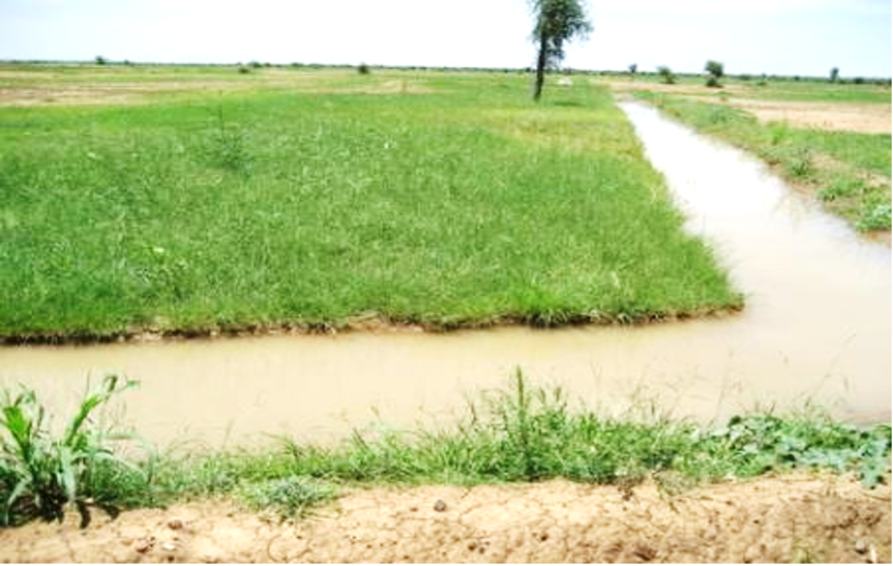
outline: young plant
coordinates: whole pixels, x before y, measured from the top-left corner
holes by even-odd
[[[46,521],[61,520],[67,507],[73,504],[81,516],[81,524],[84,528],[90,521],[89,506],[94,505],[116,516],[122,502],[128,499],[130,490],[146,490],[149,477],[140,467],[116,454],[111,446],[114,441],[135,439],[132,435],[114,433],[97,428],[90,416],[113,397],[135,387],[137,382],[123,381],[113,375],[105,378],[100,389],[87,394],[61,436],[54,436],[49,429],[45,410],[33,390],[24,388],[15,397],[7,390],[3,401],[0,422],[0,525],[19,524],[38,517]]]

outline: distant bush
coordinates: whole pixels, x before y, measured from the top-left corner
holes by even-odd
[[[250,72],[250,68],[247,67],[242,65],[239,65],[237,69],[238,73],[243,74],[247,74]]]
[[[254,69],[258,69],[262,67],[262,64],[256,61],[251,61],[249,64],[250,67]]]
[[[369,66],[365,63],[361,63],[358,67],[357,69],[358,73],[362,75],[366,75],[370,74],[370,70]]]
[[[104,65],[108,64],[108,60],[102,56],[99,55],[95,57],[95,64],[98,65]]]
[[[861,77],[855,77],[852,82],[854,83],[852,84],[861,85],[866,83],[865,79]]]
[[[709,75],[706,81],[706,86],[713,88],[718,88],[722,86],[720,80],[724,74],[724,68],[722,63],[714,60],[708,60],[705,66],[705,70]]]
[[[668,66],[659,66],[657,69],[658,74],[664,84],[676,84],[676,77]]]

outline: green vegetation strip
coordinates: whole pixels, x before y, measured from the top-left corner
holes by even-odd
[[[560,477],[580,482],[632,486],[650,477],[668,494],[678,493],[703,482],[751,478],[765,473],[798,470],[828,470],[838,473],[854,472],[869,488],[890,478],[891,425],[860,428],[812,413],[783,417],[760,412],[732,418],[725,426],[714,427],[656,417],[605,418],[583,407],[573,410],[562,391],[534,388],[518,373],[509,389],[493,392],[470,404],[468,418],[444,430],[400,432],[381,426],[374,436],[357,432],[341,444],[328,446],[300,443],[285,437],[265,448],[220,451],[177,448],[159,454],[146,448],[144,457],[136,458],[134,435],[114,434],[91,424],[90,414],[130,385],[108,377],[102,389],[89,395],[63,436],[51,435],[41,405],[32,391],[7,395],[0,423],[0,517],[4,524],[19,524],[34,518],[58,519],[69,504],[81,511],[84,525],[89,522],[92,505],[116,514],[120,508],[161,505],[184,499],[231,496],[251,507],[284,518],[300,517],[317,504],[337,496],[338,487],[377,484],[476,484],[537,481]],[[114,442],[126,439],[128,450],[113,450]]]
[[[596,321],[633,321],[740,307],[742,301],[704,243],[686,234],[661,177],[648,164],[630,126],[604,89],[584,83],[550,93],[540,107],[530,103],[527,77],[499,74],[395,73],[302,75],[310,71],[280,69],[233,76],[253,90],[219,94],[187,78],[174,94],[155,93],[151,105],[0,108],[0,337],[100,338],[144,331],[200,332],[272,325],[342,327],[356,316],[445,328],[515,322],[543,325]],[[277,87],[246,82],[275,71]]]
[[[891,226],[891,136],[887,134],[866,134],[797,128],[784,123],[761,124],[753,115],[727,105],[697,102],[678,97],[652,93],[640,92],[637,97],[655,104],[663,111],[702,132],[719,137],[755,154],[774,167],[788,180],[811,188],[825,204],[828,210],[845,218],[860,230],[889,230]]]

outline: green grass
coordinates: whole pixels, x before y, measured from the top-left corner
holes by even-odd
[[[774,167],[787,179],[812,189],[825,204],[828,210],[843,217],[860,230],[890,230],[891,135],[887,134],[866,134],[797,128],[784,123],[761,124],[752,114],[730,106],[691,101],[675,96],[641,92],[636,97],[655,104],[669,115],[705,133],[716,136],[754,153]]]
[[[143,464],[129,464],[105,484],[101,501],[117,508],[161,505],[194,498],[233,497],[248,508],[283,519],[301,518],[316,506],[337,497],[340,489],[348,486],[441,484],[468,485],[531,482],[560,478],[586,483],[632,486],[651,478],[670,495],[706,482],[750,479],[768,473],[785,473],[797,470],[853,474],[869,488],[890,479],[891,429],[889,424],[861,428],[830,419],[815,408],[783,417],[759,411],[733,418],[719,426],[663,418],[653,411],[610,419],[572,401],[559,389],[533,388],[518,372],[508,388],[487,393],[470,403],[464,420],[441,429],[400,431],[380,423],[333,445],[302,443],[283,437],[268,445],[241,449],[209,450],[182,444],[153,455]],[[54,513],[38,513],[33,506],[10,506],[9,523],[18,524],[32,518],[59,519],[59,510],[98,492],[88,483],[99,460],[90,460],[85,473],[76,474],[74,491],[80,499],[65,495],[55,500]],[[52,470],[57,456],[47,450],[27,458],[7,449],[3,465],[8,467],[26,462]],[[9,502],[15,483],[0,475],[0,500]],[[45,445],[53,442],[46,430],[35,433]],[[7,432],[0,427],[0,438],[8,444]],[[57,493],[50,482],[49,493]]]
[[[341,326],[353,317],[374,314],[389,321],[418,323],[440,328],[508,322],[548,325],[585,321],[638,320],[740,306],[741,300],[703,242],[686,234],[661,177],[647,163],[632,130],[605,90],[587,85],[549,92],[542,107],[530,103],[528,78],[503,74],[375,72],[363,78],[353,70],[316,72],[261,69],[245,78],[231,69],[226,76],[247,89],[210,92],[187,80],[173,92],[159,90],[122,106],[94,105],[0,109],[0,336],[108,336],[148,329],[171,332],[284,324]],[[66,69],[65,76],[106,73],[104,68]],[[149,74],[150,69],[116,67],[111,73]],[[51,93],[58,78],[40,78]]]

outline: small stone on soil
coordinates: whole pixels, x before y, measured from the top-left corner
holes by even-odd
[[[168,527],[173,530],[179,530],[183,528],[184,524],[182,520],[178,519],[171,519],[167,524]]]
[[[447,507],[447,504],[442,500],[437,500],[434,505],[434,510],[438,512],[442,512],[446,511]]]

